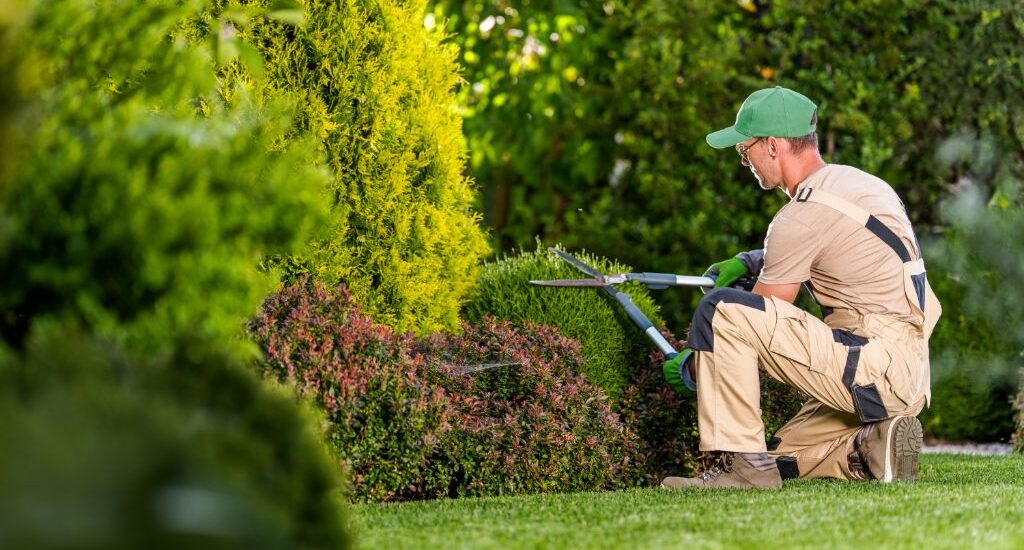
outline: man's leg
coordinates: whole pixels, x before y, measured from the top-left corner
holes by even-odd
[[[923,436],[920,422],[911,414],[898,415],[885,420],[863,424],[857,415],[832,409],[813,399],[804,405],[794,418],[781,428],[769,442],[769,454],[776,459],[783,479],[824,477],[852,480],[876,480],[884,482],[916,479],[918,474],[918,458]]]
[[[724,465],[710,470],[695,478],[668,477],[661,485],[667,488],[781,488],[781,479],[775,460],[768,455],[761,418],[758,362],[761,349],[765,347],[774,316],[774,309],[763,297],[747,292],[722,288],[708,293],[698,307],[691,325],[690,346],[697,351],[693,360],[696,373],[698,401],[698,421],[701,451],[727,451]]]
[[[759,363],[768,374],[807,393],[823,404],[816,412],[809,410],[790,423],[790,450],[799,470],[800,453],[808,464],[808,471],[821,476],[856,478],[842,459],[859,430],[866,409],[856,409],[851,393],[853,385],[871,392],[869,403],[872,413],[888,419],[890,411],[905,409],[881,381],[890,358],[877,344],[862,351],[860,345],[848,346],[827,325],[791,304],[733,289],[716,289],[705,296],[694,315],[690,337],[691,347],[697,351],[694,361],[697,381],[700,448],[705,451],[726,451],[740,456],[742,464],[763,472],[767,469],[761,457],[765,456],[764,429],[761,421],[758,369]],[[668,478],[662,484],[669,487],[757,485],[731,478],[722,485],[715,485],[703,478]],[[893,449],[890,437],[874,446],[878,449]],[[804,424],[802,440],[795,437],[798,424]]]
[[[850,457],[853,441],[864,425],[856,414],[833,409],[813,398],[806,403],[794,417],[775,433],[768,445],[769,454],[777,460],[783,479],[823,477],[846,479],[865,479],[863,472],[854,465],[851,471]]]
[[[701,451],[761,452],[766,450],[760,404],[759,365],[771,376],[799,389],[834,409],[854,413],[853,401],[843,380],[844,368],[848,358],[846,348],[836,342],[829,327],[790,304],[733,289],[722,288],[708,293],[695,311],[689,339],[691,347],[697,351],[695,361],[698,403],[698,422]]]

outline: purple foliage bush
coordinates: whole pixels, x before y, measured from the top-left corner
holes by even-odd
[[[447,434],[444,446],[452,460],[455,495],[480,495],[613,489],[640,484],[643,475],[638,462],[639,441],[612,410],[605,393],[578,374],[582,359],[578,342],[564,337],[554,328],[527,323],[520,325],[484,318],[479,326],[465,325],[462,335],[434,335],[427,344],[431,355],[439,361],[440,382],[447,390],[457,426]],[[479,364],[487,362],[510,362],[514,364],[466,375],[455,374],[453,365]]]
[[[389,501],[456,496],[609,489],[638,484],[643,478],[638,462],[640,445],[637,436],[614,415],[603,392],[575,373],[582,361],[577,343],[561,336],[555,329],[530,324],[516,325],[485,320],[480,326],[466,326],[460,335],[439,334],[420,340],[376,324],[360,311],[343,288],[330,290],[306,280],[271,295],[249,329],[265,352],[264,375],[290,381],[301,395],[313,400],[324,411],[327,441],[348,472],[355,501]],[[503,361],[514,364],[461,375],[461,365]]]

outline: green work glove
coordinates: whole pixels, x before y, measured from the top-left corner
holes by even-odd
[[[662,367],[664,376],[669,385],[677,392],[683,394],[687,394],[696,391],[696,383],[690,375],[689,369],[687,364],[694,352],[690,349],[684,349],[671,359],[664,361]]]
[[[712,264],[704,274],[704,276],[715,277],[715,288],[732,286],[737,280],[749,274],[747,265],[738,257],[734,257],[729,259]]]

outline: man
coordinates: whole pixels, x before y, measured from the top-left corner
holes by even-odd
[[[930,399],[928,339],[942,309],[927,283],[919,248],[904,207],[893,189],[885,182],[856,168],[824,163],[817,148],[815,104],[803,95],[783,87],[755,91],[739,108],[735,125],[707,135],[707,143],[714,148],[735,147],[763,190],[781,189],[791,198],[769,225],[763,250],[747,252],[712,266],[717,288],[705,295],[694,314],[687,349],[665,365],[666,377],[697,391],[701,451],[723,451],[724,464],[694,478],[665,478],[662,487],[780,488],[782,479],[804,477],[889,481],[916,478],[923,429],[916,417]],[[770,376],[800,389],[812,398],[766,445],[759,401],[759,366]],[[804,282],[821,307],[825,322],[792,305]],[[758,277],[751,292],[729,287],[742,276]]]

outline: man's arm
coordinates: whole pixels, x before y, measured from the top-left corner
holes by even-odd
[[[774,296],[792,304],[799,292],[802,283],[774,284],[769,284],[757,282],[753,289],[754,293],[766,298]]]

